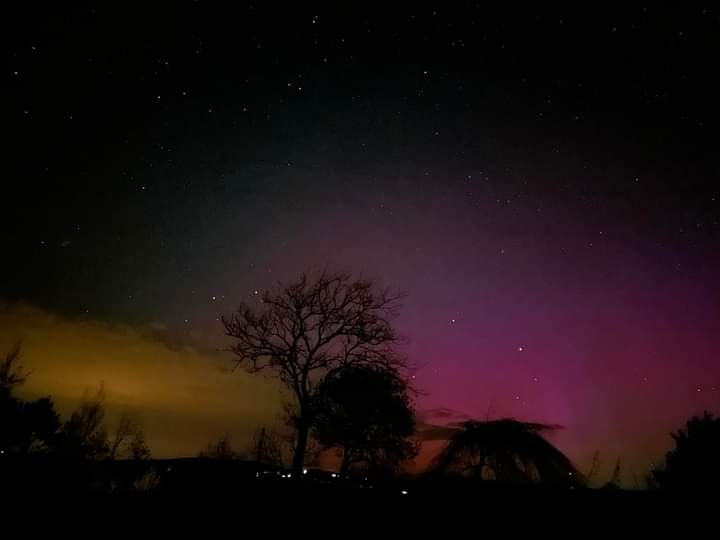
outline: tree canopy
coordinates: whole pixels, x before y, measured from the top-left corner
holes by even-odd
[[[545,484],[562,485],[572,485],[581,481],[580,475],[567,457],[544,438],[541,433],[553,430],[555,426],[519,421],[512,419],[501,419],[488,421],[472,421],[464,422],[451,438],[447,446],[436,460],[435,467],[437,472],[449,473],[482,480],[494,480],[506,483],[540,482]]]
[[[655,479],[660,487],[669,490],[704,490],[708,488],[716,489],[720,483],[720,463],[718,459],[720,455],[720,419],[707,412],[700,416],[696,416],[689,419],[684,427],[671,434],[676,446],[666,454],[665,468],[653,472]]]
[[[395,470],[402,462],[415,457],[418,448],[409,438],[413,435],[415,428],[414,412],[407,382],[400,374],[393,370],[374,366],[357,366],[339,370],[325,378],[319,388],[318,416],[314,432],[319,443],[326,447],[336,447],[342,450],[341,474],[346,474],[352,465],[362,463],[365,467]]]

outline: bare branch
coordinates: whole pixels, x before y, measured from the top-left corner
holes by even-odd
[[[251,373],[270,369],[294,394],[298,405],[299,425],[308,431],[313,420],[312,399],[314,389],[327,373],[344,366],[391,366],[396,369],[403,369],[406,361],[394,351],[399,338],[391,323],[397,314],[401,297],[384,291],[377,292],[370,280],[354,280],[347,273],[332,273],[325,271],[314,277],[303,274],[296,282],[287,284],[278,283],[276,288],[263,294],[261,307],[241,304],[235,312],[221,318],[226,335],[233,338],[232,351],[238,364]],[[303,437],[298,436],[299,444],[305,444]],[[296,455],[295,467],[301,459]]]

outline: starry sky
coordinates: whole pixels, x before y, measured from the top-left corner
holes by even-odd
[[[715,8],[628,7],[622,10],[500,7],[473,2],[335,8],[237,3],[231,10],[204,1],[143,4],[86,3],[15,6],[8,13],[4,124],[7,135],[0,233],[5,256],[0,269],[1,345],[24,337],[27,363],[34,370],[27,392],[52,393],[69,408],[86,388],[104,379],[111,403],[145,415],[151,445],[163,455],[188,454],[222,430],[243,435],[278,416],[281,393],[269,380],[229,371],[218,349],[227,345],[216,318],[260,291],[309,269],[346,269],[408,294],[397,326],[407,338],[405,352],[415,365],[421,416],[428,421],[509,416],[564,425],[553,441],[584,467],[596,450],[610,467],[620,455],[629,475],[643,475],[671,444],[667,434],[691,414],[720,407],[720,169],[717,158],[720,82],[713,64],[720,44],[720,11]]]

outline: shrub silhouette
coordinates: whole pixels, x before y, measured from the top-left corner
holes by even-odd
[[[700,417],[696,416],[687,421],[686,426],[671,434],[676,446],[666,454],[665,469],[653,471],[653,475],[659,487],[670,490],[693,490],[716,489],[720,482],[720,419],[707,412]]]

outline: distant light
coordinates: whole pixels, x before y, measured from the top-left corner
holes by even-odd
[[[518,347],[518,352],[523,352],[524,348],[522,347]]]
[[[306,468],[303,469],[303,474],[307,474],[308,473],[308,469]]]
[[[332,478],[336,478],[337,476],[337,474],[336,473],[332,473],[331,476]]]
[[[408,491],[406,490],[402,490],[401,493],[403,495],[407,495],[408,493]]]

